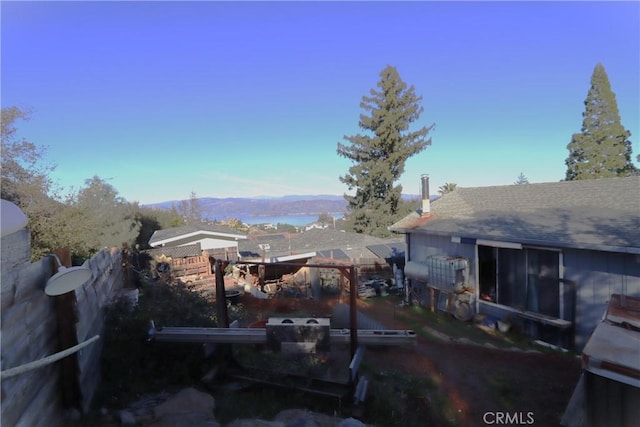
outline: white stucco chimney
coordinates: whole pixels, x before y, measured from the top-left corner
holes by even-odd
[[[426,216],[430,215],[430,207],[429,184],[429,176],[426,174],[421,174],[421,189],[422,205],[422,209],[421,216]]]

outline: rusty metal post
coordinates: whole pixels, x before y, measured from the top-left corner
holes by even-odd
[[[131,251],[127,242],[122,243],[122,248],[121,255],[124,273],[124,289],[132,289],[136,287],[133,285],[132,274],[131,256],[130,258]]]
[[[358,346],[358,336],[357,313],[357,287],[356,283],[357,279],[356,274],[356,268],[353,264],[350,267],[350,333],[350,338],[351,360],[355,356]]]
[[[216,297],[216,307],[217,321],[218,327],[225,328],[229,328],[229,322],[226,301],[226,294],[225,290],[224,279],[221,260],[217,259],[215,261],[215,275]]]
[[[77,335],[77,325],[78,319],[77,302],[75,291],[71,291],[61,295],[54,297],[58,329],[58,352],[78,344]],[[78,354],[76,353],[60,360],[60,382],[62,402],[65,408],[74,408],[78,409],[82,407],[81,403],[82,397],[79,382],[79,375]],[[61,248],[54,251],[63,267],[72,267],[71,253],[68,248]],[[54,272],[58,272],[58,266],[54,259],[53,261],[55,267]]]
[[[262,292],[265,292],[265,269],[266,271],[265,265],[261,264],[262,265],[258,265],[258,279],[259,287]]]

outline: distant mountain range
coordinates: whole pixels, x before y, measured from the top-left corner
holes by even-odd
[[[278,197],[226,198],[214,198],[210,197],[198,198],[199,204],[204,216],[209,219],[221,220],[230,218],[267,217],[301,215],[319,215],[323,213],[338,214],[344,214],[347,209],[347,203],[343,196],[333,195],[289,195]],[[143,205],[143,206],[159,209],[170,209],[174,205],[178,205],[180,201],[175,200]],[[417,199],[418,195],[402,195],[406,199]]]
[[[289,195],[280,197],[227,198],[216,198],[206,197],[197,199],[204,216],[209,219],[221,220],[231,218],[241,218],[268,216],[309,215],[319,215],[323,213],[337,214],[346,212],[347,203],[343,196],[329,195]],[[145,205],[144,206],[161,209],[170,209],[174,205],[178,205],[181,201],[168,201]]]

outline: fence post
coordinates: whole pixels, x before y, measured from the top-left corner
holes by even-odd
[[[121,254],[123,263],[124,275],[124,288],[129,289],[136,288],[133,284],[132,278],[130,250],[128,243],[124,242],[122,245],[122,250]]]
[[[78,345],[76,325],[78,321],[77,302],[75,290],[55,297],[55,303],[58,331],[58,352],[74,346]],[[79,372],[78,355],[75,353],[60,360],[60,374],[61,396],[63,407],[68,409],[73,408],[80,410],[82,406],[81,403],[81,396],[79,384]],[[68,267],[72,266],[70,249],[66,248],[62,248],[54,251],[63,266]],[[58,272],[58,266],[55,260],[51,259],[54,264],[54,271]]]

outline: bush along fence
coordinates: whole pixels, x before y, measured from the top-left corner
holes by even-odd
[[[50,296],[45,293],[46,282],[59,269],[55,256],[47,256],[34,263],[30,262],[31,252],[29,230],[25,228],[1,237],[1,318],[0,331],[2,340],[0,385],[2,394],[0,424],[10,426],[39,426],[64,425],[65,418],[75,411],[88,412],[100,379],[101,334],[104,322],[104,307],[114,300],[124,289],[121,250],[116,248],[102,250],[82,265],[90,270],[90,278],[78,288],[62,295]],[[69,252],[62,250],[55,253],[63,265],[70,266]]]

